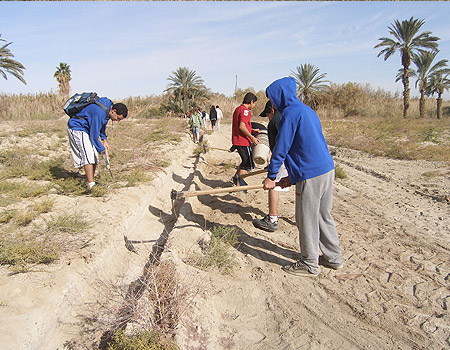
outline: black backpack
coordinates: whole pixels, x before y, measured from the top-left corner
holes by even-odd
[[[99,96],[94,92],[85,92],[80,94],[78,93],[69,98],[65,103],[63,108],[66,114],[70,117],[75,117],[82,109],[91,104],[95,104],[102,108],[105,112],[108,117],[109,111],[106,106],[99,102]]]

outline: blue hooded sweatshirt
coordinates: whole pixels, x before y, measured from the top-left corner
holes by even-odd
[[[288,172],[290,181],[292,184],[324,174],[334,169],[334,162],[329,152],[327,144],[323,135],[322,128],[319,118],[313,110],[298,99],[296,95],[296,83],[294,78],[290,77],[286,77],[275,81],[270,85],[266,89],[268,96],[277,110],[281,112],[279,123],[279,128],[276,142],[268,169],[268,177],[276,177],[281,164],[284,162]]]
[[[99,153],[102,153],[105,149],[99,139],[100,136],[101,140],[107,139],[106,132],[106,126],[110,118],[102,108],[95,104],[90,104],[81,110],[77,115],[77,117],[70,118],[68,122],[68,128],[73,130],[86,132],[89,136],[92,143]],[[101,97],[98,101],[105,106],[109,111],[114,103],[109,99],[105,97]]]

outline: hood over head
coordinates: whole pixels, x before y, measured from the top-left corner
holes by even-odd
[[[300,101],[297,97],[296,92],[296,83],[294,77],[287,77],[276,80],[267,87],[266,91],[268,96],[273,103],[276,109],[281,112],[288,106],[293,103],[297,103]]]

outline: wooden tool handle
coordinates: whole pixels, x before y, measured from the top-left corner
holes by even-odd
[[[240,176],[241,179],[243,179],[250,176],[255,175],[261,174],[267,172],[267,169],[259,169],[261,170],[254,171]]]
[[[215,194],[219,193],[234,192],[248,190],[259,189],[263,189],[263,185],[262,184],[258,184],[256,185],[238,186],[222,188],[211,189],[209,190],[204,190],[185,192],[181,192],[178,197],[185,197],[183,198],[190,197],[204,195]]]
[[[227,149],[213,147],[209,147],[214,150],[227,151],[228,153],[229,149]]]

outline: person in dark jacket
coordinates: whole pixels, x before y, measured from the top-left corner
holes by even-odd
[[[278,231],[278,212],[279,192],[285,192],[289,190],[289,187],[283,188],[279,186],[275,186],[275,188],[268,191],[268,201],[269,213],[262,218],[255,218],[253,221],[253,225],[258,228],[270,232]],[[267,117],[269,120],[267,127],[268,138],[270,151],[272,152],[275,146],[276,138],[278,131],[278,124],[281,113],[275,109],[271,101],[267,101],[264,111],[260,115],[260,117]],[[283,163],[276,177],[275,182],[280,181],[284,177],[289,176]]]
[[[331,214],[332,204],[334,173],[334,162],[329,152],[327,144],[323,135],[322,128],[319,118],[313,110],[298,99],[296,93],[296,83],[293,77],[287,77],[275,81],[267,87],[266,94],[276,108],[281,114],[278,126],[278,133],[268,170],[267,178],[263,182],[264,190],[274,189],[276,176],[283,161],[288,172],[288,177],[281,179],[279,183],[281,187],[287,187],[295,183],[296,194],[295,215],[298,229],[301,252],[301,257],[297,262],[283,267],[284,271],[293,275],[310,276],[318,276],[321,271],[319,260],[323,266],[337,270],[343,266],[343,258],[335,223]],[[319,250],[323,252],[319,259]]]
[[[73,161],[74,168],[79,168],[84,167],[88,184],[90,189],[95,185],[94,176],[99,154],[104,152],[109,161],[109,145],[107,141],[106,131],[106,127],[109,120],[120,122],[120,121],[128,116],[128,108],[122,103],[118,103],[114,104],[111,100],[105,97],[101,97],[98,102],[107,108],[108,113],[101,107],[95,104],[91,104],[82,109],[77,115],[69,119],[67,128]]]
[[[212,131],[213,133],[215,130],[215,128],[217,120],[217,113],[216,109],[214,105],[212,105],[210,110],[210,114],[209,115],[211,123]]]

